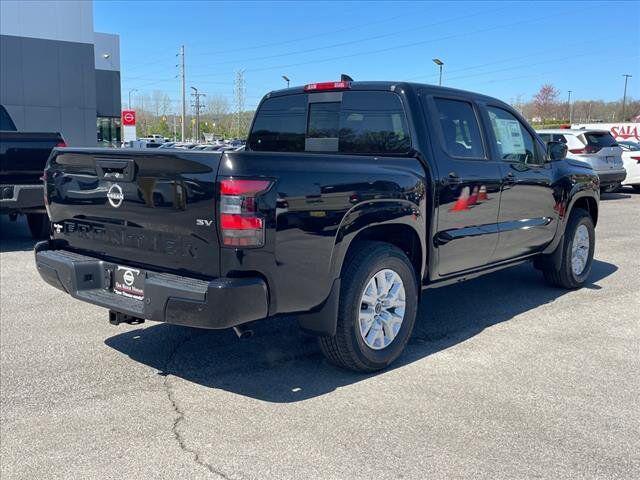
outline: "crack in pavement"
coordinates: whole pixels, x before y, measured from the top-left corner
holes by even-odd
[[[175,398],[174,392],[169,382],[169,377],[171,373],[170,367],[178,351],[190,341],[194,338],[194,335],[189,335],[182,341],[178,342],[167,358],[163,374],[164,378],[163,385],[168,398],[171,403],[172,407],[176,414],[171,430],[173,435],[181,450],[193,456],[195,462],[199,465],[205,468],[211,473],[226,480],[232,480],[229,476],[223,472],[218,470],[213,466],[205,461],[198,451],[188,446],[183,436],[179,430],[179,426],[185,419],[185,412],[179,406]]]

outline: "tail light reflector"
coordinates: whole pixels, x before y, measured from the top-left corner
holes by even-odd
[[[631,159],[634,160],[636,160],[640,165],[640,156],[631,156]]]
[[[600,147],[593,145],[586,145],[585,147],[576,149],[572,149],[568,150],[572,153],[577,154],[592,154],[596,153],[600,151],[601,147]]]
[[[304,91],[312,91],[310,92],[316,91],[337,90],[341,90],[350,89],[351,85],[349,81],[338,81],[336,82],[324,82],[309,84],[304,87]]]
[[[220,228],[223,245],[233,247],[260,247],[264,246],[265,228],[263,218],[258,214],[256,206],[256,198],[270,188],[271,182],[267,180],[225,179],[220,182]]]
[[[67,145],[64,139],[60,139],[56,144],[55,147],[67,147]]]

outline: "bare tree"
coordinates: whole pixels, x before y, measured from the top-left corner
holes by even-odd
[[[552,84],[545,84],[540,89],[533,97],[533,101],[537,115],[541,117],[543,124],[545,119],[551,118],[558,107],[559,92]]]

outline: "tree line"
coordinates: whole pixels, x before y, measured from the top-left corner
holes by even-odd
[[[640,100],[626,99],[623,118],[622,100],[606,102],[602,100],[582,100],[570,101],[561,99],[561,92],[551,84],[544,84],[529,101],[524,101],[520,98],[511,100],[511,104],[517,109],[534,125],[557,125],[569,122],[570,116],[574,123],[591,123],[598,122],[607,123],[628,121],[640,115]],[[136,110],[138,138],[154,134],[160,134],[168,138],[181,138],[181,127],[180,105],[174,103],[166,93],[157,90],[150,93],[137,96],[132,106]],[[206,136],[212,135],[221,138],[246,138],[255,111],[233,112],[229,101],[223,96],[205,97],[205,105],[200,114],[200,125],[201,141]],[[187,108],[185,136],[190,139],[194,139],[196,118],[193,108]]]
[[[136,126],[137,136],[141,138],[153,134],[159,134],[171,139],[181,139],[181,105],[176,103],[164,92],[157,90],[147,94],[139,95],[135,97],[132,107],[136,112]],[[199,118],[200,125],[199,130],[201,135],[199,140],[203,140],[205,135],[211,135],[221,138],[246,138],[255,111],[245,111],[240,114],[233,112],[228,100],[222,96],[208,96],[203,99],[204,106],[201,110]],[[185,135],[187,139],[195,140],[196,115],[194,109],[188,105],[185,121]]]
[[[561,99],[561,92],[551,84],[546,84],[541,86],[534,96],[528,102],[514,101],[510,102],[532,123],[542,125],[569,123],[570,117],[574,123],[609,123],[629,121],[640,115],[640,101],[627,97],[623,114],[622,99],[608,102],[601,100],[572,100],[569,104],[569,98]]]

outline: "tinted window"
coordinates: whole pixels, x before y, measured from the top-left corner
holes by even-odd
[[[310,102],[307,115],[307,95],[293,95],[265,100],[260,108],[249,139],[249,145],[252,150],[270,151],[318,151],[367,154],[397,154],[406,153],[411,146],[405,114],[398,96],[391,92],[343,92],[341,102]]]
[[[15,125],[3,106],[0,106],[0,130],[7,131],[15,131],[16,129]]]
[[[253,126],[248,142],[252,150],[261,151],[286,152],[299,152],[305,150],[306,112],[307,102],[306,95],[300,94],[273,98],[265,100],[262,104]]]
[[[451,156],[467,158],[484,158],[484,152],[478,122],[475,113],[471,104],[467,102],[461,101],[436,98],[435,101],[446,150]]]
[[[515,161],[529,164],[534,163],[541,163],[541,159],[537,154],[534,140],[532,136],[519,120],[510,113],[503,109],[492,107],[488,107],[488,113],[499,155],[502,160],[509,161]]]
[[[587,141],[587,144],[591,146],[599,147],[599,148],[616,146],[617,145],[616,141],[612,135],[608,132],[593,132],[591,133],[585,133],[584,136]]]
[[[339,151],[346,153],[406,153],[411,146],[405,114],[398,96],[394,93],[377,91],[379,92],[344,92],[340,116]]]

